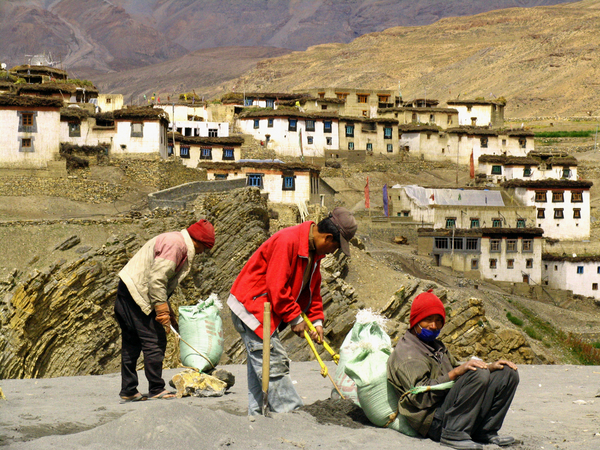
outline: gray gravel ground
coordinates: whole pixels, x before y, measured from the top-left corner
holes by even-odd
[[[440,445],[428,440],[408,437],[392,430],[369,427],[354,429],[333,425],[322,425],[305,412],[275,415],[271,418],[257,417],[253,419],[246,416],[247,398],[245,365],[223,366],[236,376],[236,384],[225,396],[218,398],[187,398],[171,400],[155,400],[130,404],[119,404],[118,394],[121,377],[117,374],[46,379],[0,380],[0,386],[8,399],[0,402],[0,445],[11,449],[158,449],[162,450],[191,448],[206,449],[390,449],[439,449]],[[501,432],[512,435],[519,441],[511,449],[600,449],[600,398],[594,398],[600,386],[600,367],[596,366],[519,366],[521,384]],[[328,398],[331,390],[329,378],[321,378],[317,362],[292,363],[292,378],[297,381],[297,389],[307,404]],[[165,380],[180,371],[174,369],[165,371]],[[141,372],[141,390],[148,389]]]

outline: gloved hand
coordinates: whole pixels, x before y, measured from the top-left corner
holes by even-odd
[[[162,303],[156,303],[154,307],[156,314],[156,321],[160,323],[160,324],[164,326],[166,332],[169,333],[170,331],[171,320],[170,319],[170,311],[169,304],[166,302]]]
[[[178,334],[179,333],[179,329],[178,325],[177,318],[174,311],[170,305],[169,303],[170,317],[170,321],[172,326],[175,330]]]

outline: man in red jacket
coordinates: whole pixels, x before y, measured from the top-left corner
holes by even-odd
[[[271,360],[268,396],[269,407],[272,412],[289,412],[303,405],[293,385],[289,373],[290,360],[278,336],[278,331],[289,325],[294,333],[301,337],[309,330],[301,316],[303,311],[314,324],[317,332],[310,332],[312,339],[322,343],[324,314],[320,288],[321,283],[320,262],[324,255],[335,252],[339,247],[349,257],[349,241],[355,234],[357,225],[352,213],[345,208],[337,207],[327,217],[317,224],[311,221],[281,230],[265,241],[247,262],[234,283],[227,303],[232,311],[232,320],[244,343],[248,354],[247,364],[249,397],[249,415],[261,414],[262,394],[261,378],[262,374],[262,347],[264,302],[271,302]]]

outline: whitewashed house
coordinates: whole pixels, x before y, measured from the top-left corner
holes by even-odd
[[[305,113],[295,109],[278,108],[277,110],[267,109],[245,111],[240,114],[238,120],[238,125],[242,133],[251,135],[266,147],[273,150],[279,155],[297,157],[324,157],[328,151],[339,149],[338,118],[336,114],[312,113]]]
[[[14,96],[0,95],[0,167],[5,168],[34,169],[46,169],[50,161],[59,159],[60,113],[60,109],[63,104],[61,99],[35,97],[27,96]]]
[[[99,107],[99,112],[106,112],[118,110],[122,109],[124,106],[124,100],[122,94],[98,94],[97,103],[98,109]]]
[[[571,255],[557,255],[545,253],[542,256],[542,276],[543,284],[555,289],[569,290],[578,295],[586,296],[596,298],[600,298],[600,255],[591,255],[579,256],[575,254]]]
[[[169,141],[168,152],[169,156],[174,155],[180,158],[185,166],[192,168],[197,168],[199,163],[208,162],[220,162],[233,163],[240,160],[241,156],[241,147],[244,142],[244,138],[238,136],[228,137],[188,137],[175,134],[175,146],[173,146],[173,139],[169,133]]]
[[[423,227],[438,228],[526,228],[535,226],[535,208],[524,206],[503,195],[500,190],[492,190],[477,188],[451,189],[439,188],[429,188],[413,185],[395,185],[389,191],[392,214],[398,217],[404,217],[411,221],[421,223]]]
[[[440,129],[445,129],[459,126],[458,111],[453,108],[425,107],[402,106],[404,107],[384,108],[378,110],[378,117],[395,118],[401,124],[410,124],[417,125],[421,124],[434,126]]]
[[[488,126],[494,128],[502,128],[504,125],[504,115],[505,101],[477,100],[456,100],[449,100],[446,102],[448,106],[457,110],[458,112],[459,125],[468,126]]]
[[[521,180],[513,179],[502,184],[503,188],[507,190],[510,196],[528,206],[536,207],[536,226],[544,229],[544,236],[555,239],[572,240],[589,238],[590,232],[590,188],[594,184],[590,181],[548,179],[538,180]]]
[[[309,202],[323,204],[322,195],[332,195],[331,191],[321,189],[322,184],[319,177],[319,170],[314,166],[302,163],[284,163],[278,160],[271,161],[243,160],[235,163],[213,162],[200,162],[197,167],[206,169],[208,180],[238,179],[243,177],[247,180],[246,185],[260,188],[261,192],[267,194],[271,202],[294,204]]]
[[[498,183],[503,181],[515,179],[529,180],[556,179],[566,179],[577,180],[578,176],[577,171],[577,160],[572,157],[552,157],[543,159],[536,156],[532,152],[526,157],[487,155],[483,155],[479,157],[477,166],[477,173],[485,175],[487,179]]]
[[[450,267],[455,270],[465,273],[468,277],[493,280],[499,282],[541,284],[541,262],[543,229],[535,228],[505,228],[441,229],[423,228],[418,230],[418,254],[423,255],[429,255],[433,257],[435,265]]]

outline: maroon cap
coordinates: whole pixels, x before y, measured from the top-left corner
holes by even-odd
[[[348,256],[350,256],[350,251],[349,242],[355,235],[357,228],[357,224],[352,212],[342,207],[337,207],[331,211],[329,217],[339,230],[340,234],[340,246],[343,252]]]
[[[214,228],[212,224],[206,220],[203,219],[186,228],[191,238],[203,244],[206,248],[210,249],[214,246],[215,240],[215,235]]]

